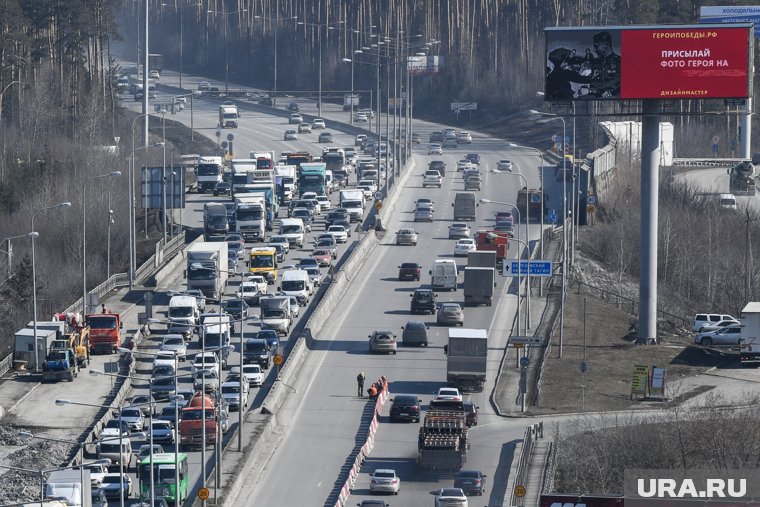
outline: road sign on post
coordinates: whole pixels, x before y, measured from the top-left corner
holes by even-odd
[[[451,111],[455,112],[469,110],[477,110],[477,103],[465,103],[451,102]]]
[[[514,346],[519,344],[524,345],[540,345],[542,341],[541,337],[533,336],[510,336],[509,343]]]
[[[541,277],[548,277],[552,276],[553,266],[553,261],[545,260],[528,260],[523,261],[519,261],[520,276],[528,276],[526,275]],[[518,276],[518,260],[512,261],[503,261],[503,276]]]

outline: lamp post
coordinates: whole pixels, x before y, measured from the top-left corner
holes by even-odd
[[[8,262],[8,275],[9,277],[13,275],[12,270],[12,249],[11,240],[20,238],[31,237],[32,232],[26,234],[9,237],[3,239],[3,242],[7,244],[7,250],[3,252],[7,253]],[[38,235],[36,232],[32,233]]]
[[[277,64],[278,54],[277,50],[278,34],[278,25],[280,20],[296,20],[298,16],[283,17],[279,17],[279,13],[275,18],[258,15],[254,15],[254,19],[261,19],[265,20],[274,21],[274,25],[275,29],[274,34],[274,63],[273,86],[273,92],[277,93]]]
[[[322,46],[321,29],[323,26],[328,28],[328,30],[334,28],[334,25],[344,24],[342,20],[332,24],[324,24],[303,22],[299,21],[297,25],[317,27],[318,49],[318,116],[322,117]]]
[[[566,126],[564,118],[553,114],[530,110],[531,114],[547,116],[553,119],[558,119],[562,121],[563,127],[563,137],[562,141],[563,155],[562,159],[563,177],[563,247],[562,270],[562,290],[561,299],[560,322],[559,357],[561,358],[563,354],[564,326],[564,307],[566,291],[567,251],[567,204],[566,179],[564,176],[565,163],[566,157],[565,148]]]
[[[166,171],[166,148],[165,144],[166,140],[165,129],[165,115],[167,111],[163,106],[160,111],[162,122],[163,153],[162,174],[162,224],[163,244],[165,247],[167,240],[167,221],[166,186],[167,182]]]
[[[206,11],[210,14],[223,16],[224,20],[224,29],[225,51],[225,95],[229,90],[229,49],[228,38],[227,17],[233,14],[248,12],[246,8],[226,13],[224,12],[218,12],[211,10]]]
[[[362,53],[362,50],[354,50],[352,56],[352,58],[342,58],[342,62],[351,63],[351,86],[350,109],[350,124],[353,125],[354,123],[354,98],[355,94],[354,89],[354,61],[355,57],[353,55],[360,54]]]
[[[86,186],[88,182],[99,179],[111,177],[116,177],[121,175],[121,171],[113,171],[113,172],[90,177],[85,180],[82,186],[82,211],[83,215],[82,244],[82,271],[83,293],[82,304],[83,314],[87,314],[87,304],[86,295],[87,297],[86,270],[86,214]]]
[[[28,235],[31,240],[32,270],[32,281],[33,285],[32,289],[33,303],[33,322],[34,342],[35,364],[39,366],[39,357],[37,331],[37,307],[36,272],[35,249],[35,239],[40,235],[36,232],[34,232],[34,219],[37,213],[44,213],[51,209],[64,208],[71,208],[71,202],[63,202],[56,205],[35,209],[32,214],[31,221],[31,231]]]
[[[151,148],[164,146],[163,142],[156,143],[148,146],[134,148],[134,138],[133,136],[133,149],[130,157],[131,161],[129,168],[129,180],[128,184],[129,188],[130,233],[130,262],[129,277],[130,289],[134,286],[136,266],[136,217],[135,194],[134,175],[136,162],[135,155],[136,151],[146,150]],[[146,210],[146,223],[147,221],[147,208]],[[138,115],[133,122],[137,120]]]
[[[180,29],[179,36],[179,88],[182,88],[183,60],[183,23],[184,9],[193,7],[200,8],[201,6],[200,0],[198,0],[197,3],[183,6],[173,6],[175,10],[179,13],[180,24],[179,25]],[[164,7],[171,6],[163,1],[160,6]]]

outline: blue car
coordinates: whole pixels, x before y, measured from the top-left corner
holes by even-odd
[[[265,339],[270,350],[274,352],[278,348],[280,343],[277,331],[270,329],[259,331],[256,336],[257,339]]]

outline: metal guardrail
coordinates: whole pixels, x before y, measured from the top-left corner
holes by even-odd
[[[176,236],[171,240],[162,246],[163,240],[156,244],[156,253],[146,260],[142,265],[138,267],[135,273],[135,284],[141,283],[154,273],[162,263],[165,258],[170,257],[180,249],[185,241],[185,234],[183,233]],[[88,293],[95,294],[101,298],[116,288],[130,285],[128,273],[119,273],[113,275],[90,291]],[[4,375],[11,370],[13,362],[13,352],[0,360],[0,376]],[[63,313],[74,313],[82,311],[82,298],[78,298],[73,304],[63,310]]]
[[[521,449],[521,453],[516,470],[514,486],[519,485],[525,487],[527,481],[533,454],[533,447],[536,440],[544,437],[543,426],[543,421],[527,426]],[[524,505],[524,495],[517,496],[516,492],[517,488],[513,486],[511,494],[510,506],[520,506]]]
[[[704,159],[688,158],[673,158],[673,166],[710,167],[724,167],[730,165],[735,165],[748,159],[736,158],[708,158]]]
[[[600,287],[588,284],[579,280],[574,276],[569,282],[569,289],[575,284],[577,294],[587,294],[598,299],[615,305],[620,309],[635,316],[639,315],[638,301],[632,299],[614,292],[604,289]],[[681,325],[685,327],[690,327],[689,320],[686,318],[672,314],[657,308],[657,314],[658,318],[677,321]]]

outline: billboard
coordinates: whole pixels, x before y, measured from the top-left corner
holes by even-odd
[[[700,6],[700,23],[736,23],[749,22],[754,23],[754,34],[755,38],[760,38],[760,6]]]
[[[438,74],[444,63],[444,56],[409,56],[407,62],[407,71],[413,76],[428,76]]]
[[[645,99],[745,98],[750,96],[752,85],[751,65],[753,60],[750,24],[720,25],[553,28],[545,29],[546,51],[545,101]]]

